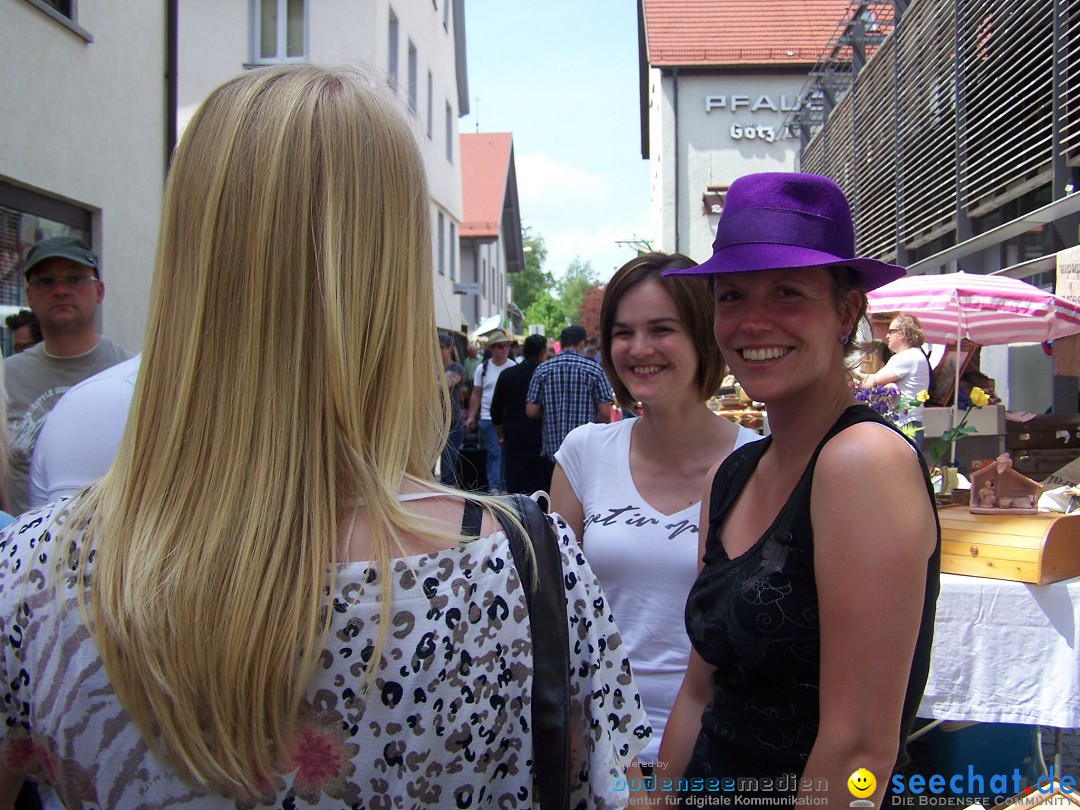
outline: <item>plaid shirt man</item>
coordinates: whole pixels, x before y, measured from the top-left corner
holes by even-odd
[[[615,397],[601,365],[580,355],[574,348],[564,348],[558,355],[540,364],[534,373],[527,395],[527,402],[539,405],[542,410],[542,456],[552,461],[565,436],[573,429],[583,424],[606,419],[598,419],[598,415],[605,410],[600,406],[609,405]]]

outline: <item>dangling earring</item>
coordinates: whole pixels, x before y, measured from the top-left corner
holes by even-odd
[[[843,346],[847,345],[849,341],[849,335],[845,335],[839,339],[839,343]]]

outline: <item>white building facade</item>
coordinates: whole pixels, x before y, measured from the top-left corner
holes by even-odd
[[[651,226],[662,250],[683,253],[701,262],[711,254],[711,247],[727,187],[736,177],[753,172],[794,170],[800,142],[784,129],[784,119],[798,104],[807,73],[728,73],[649,69],[649,158],[651,162]]]
[[[0,131],[0,303],[7,312],[25,302],[20,262],[37,239],[70,234],[84,238],[99,256],[106,293],[98,324],[105,335],[133,352],[141,349],[159,220],[168,146],[166,56],[166,3],[137,0],[111,0],[107,3],[33,0],[4,0],[0,5],[0,104],[6,113]]]
[[[642,156],[651,162],[651,225],[653,250],[683,253],[701,262],[710,256],[716,226],[728,186],[736,177],[755,172],[795,170],[800,143],[786,123],[802,104],[821,104],[819,97],[800,97],[812,67],[832,34],[849,0],[777,0],[761,6],[761,15],[751,14],[743,0],[638,0]]]
[[[454,296],[453,286],[460,276],[459,232],[462,219],[461,166],[457,124],[459,117],[469,111],[464,30],[464,0],[215,0],[184,0],[179,11],[179,47],[178,118],[181,129],[210,90],[235,74],[258,65],[295,62],[353,66],[393,88],[410,114],[426,167],[431,201],[433,274],[438,328],[449,331],[462,331],[460,296]]]

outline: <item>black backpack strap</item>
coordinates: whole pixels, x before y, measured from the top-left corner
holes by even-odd
[[[558,540],[551,525],[538,504],[525,495],[510,495],[510,499],[528,535],[528,539],[504,525],[508,535],[512,554],[526,594],[533,648],[532,723],[534,773],[540,810],[565,810],[569,807],[570,759],[569,729],[570,725],[570,647],[566,607],[566,595]],[[536,568],[535,591],[533,584],[533,555]],[[526,542],[531,542],[534,555],[529,554]]]

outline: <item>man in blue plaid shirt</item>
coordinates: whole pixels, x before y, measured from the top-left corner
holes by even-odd
[[[542,418],[542,457],[546,463],[549,483],[555,462],[554,457],[566,435],[576,427],[589,422],[609,422],[614,394],[601,365],[583,356],[583,350],[587,335],[585,329],[577,324],[563,329],[560,337],[561,353],[538,365],[527,392],[526,414],[533,418]]]

